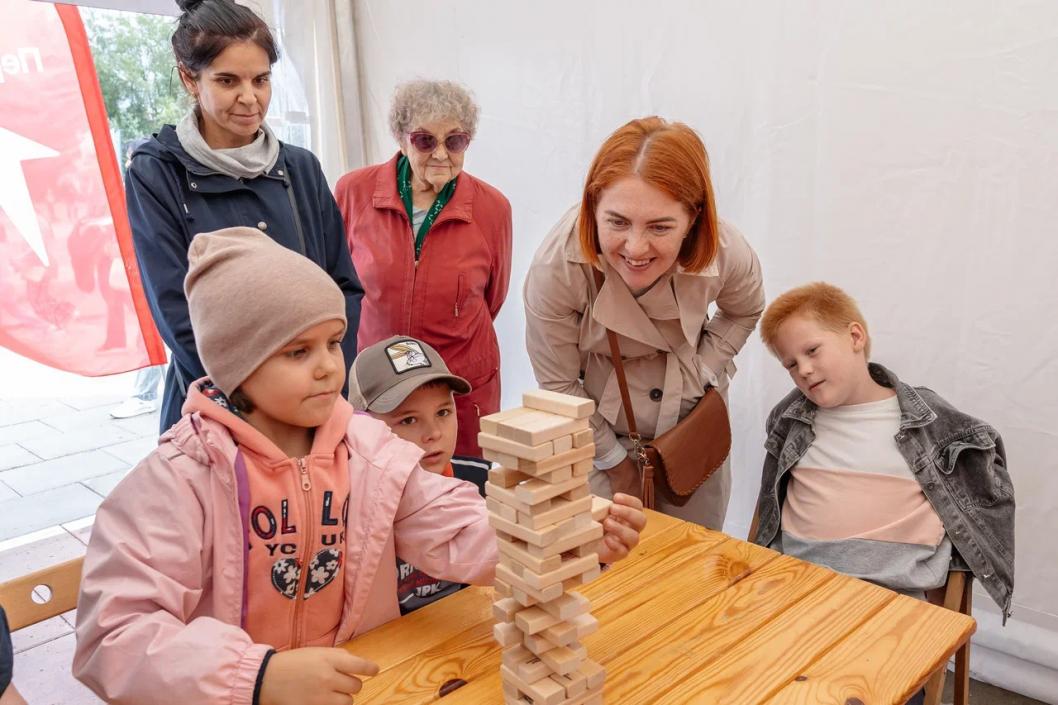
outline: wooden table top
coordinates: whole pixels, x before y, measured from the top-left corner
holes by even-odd
[[[655,512],[651,512],[639,546],[627,558],[578,591],[589,598],[600,629],[584,640],[589,657],[606,667],[605,701],[612,704],[665,703],[764,705],[902,705],[971,635],[977,626],[971,618]],[[492,637],[492,588],[472,587],[360,636],[344,645],[352,652],[379,663],[381,673],[367,682],[356,703],[475,705],[503,702],[499,669],[501,650]],[[439,688],[453,678],[467,683],[440,699]]]

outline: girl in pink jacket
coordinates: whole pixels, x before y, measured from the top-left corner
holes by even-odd
[[[86,558],[78,612],[74,674],[108,703],[348,704],[364,676],[376,673],[377,666],[333,646],[399,616],[396,591],[396,555],[442,579],[491,585],[497,556],[495,536],[474,486],[422,470],[418,463],[422,450],[395,437],[384,423],[354,412],[340,394],[346,374],[340,343],[346,327],[343,293],[323,270],[254,229],[236,228],[198,235],[191,244],[185,289],[199,353],[208,375],[190,386],[181,421],[161,437],[159,446],[117,486],[98,511]]]

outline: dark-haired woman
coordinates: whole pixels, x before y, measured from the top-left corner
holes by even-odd
[[[345,294],[349,327],[342,346],[348,364],[355,356],[357,325],[363,291],[349,255],[342,219],[316,157],[306,150],[280,142],[264,121],[271,97],[270,72],[279,55],[267,24],[250,10],[230,0],[178,0],[183,11],[171,41],[181,81],[195,105],[177,126],[167,125],[134,153],[126,175],[127,204],[137,258],[154,319],[172,354],[162,406],[160,431],[164,432],[179,419],[187,385],[206,374],[196,352],[183,286],[189,243],[195,234],[235,226],[256,227],[283,245],[310,258],[329,273]]]

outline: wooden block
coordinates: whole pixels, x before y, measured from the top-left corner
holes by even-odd
[[[526,445],[533,446],[562,437],[570,436],[574,433],[582,429],[584,424],[577,420],[541,411],[533,410],[497,424],[495,435]],[[568,447],[572,447],[572,439],[570,438]]]
[[[568,674],[563,675],[557,674],[550,674],[552,679],[564,688],[567,698],[575,698],[581,696],[587,689],[587,680],[578,669]]]
[[[518,457],[505,453],[483,448],[481,452],[481,457],[505,468],[516,469],[521,461]]]
[[[538,606],[524,608],[515,614],[515,623],[517,627],[527,634],[534,634],[558,623],[560,620]]]
[[[561,621],[543,630],[539,635],[556,645],[566,646],[575,641],[579,641],[598,630],[598,620],[589,613],[583,613],[567,621]]]
[[[552,439],[553,449],[555,453],[561,453],[569,451],[573,448],[573,435],[567,434]]]
[[[599,577],[601,573],[601,568],[597,562],[594,566],[580,575],[578,584],[581,585],[585,584]],[[571,581],[567,581],[562,584],[566,585]],[[577,580],[575,577],[570,580]]]
[[[538,529],[534,529],[507,520],[494,514],[489,514],[489,525],[497,531],[521,540],[532,546],[547,546],[561,539],[564,540],[573,535],[580,535],[586,527],[591,526],[591,518],[586,512],[565,521]],[[592,539],[585,539],[577,543],[570,544],[558,552],[542,554],[536,553],[530,548],[528,552],[543,558],[581,544]]]
[[[561,675],[567,674],[579,668],[588,656],[584,646],[578,643],[572,645],[559,647],[540,654],[541,659],[552,671]]]
[[[478,434],[478,443],[483,448],[509,454],[528,461],[539,462],[554,456],[553,445],[550,441],[536,445],[530,446],[515,442],[505,438],[488,434],[482,432]],[[519,462],[519,470],[524,470]]]
[[[572,489],[566,492],[561,495],[564,499],[571,500],[581,499],[590,495],[590,486],[581,478],[571,478],[570,484],[575,480],[580,480],[580,484],[577,485]]]
[[[533,507],[531,503],[526,503],[520,500],[513,488],[504,488],[498,485],[494,485],[490,482],[486,482],[485,486],[487,499],[492,499],[513,508],[515,512],[532,513]],[[517,515],[516,517],[510,521],[517,521]]]
[[[498,623],[493,625],[493,634],[496,641],[503,647],[513,646],[522,643],[523,637],[523,633],[512,623]]]
[[[551,502],[551,507],[544,508],[539,504],[533,506],[533,510],[531,514],[518,511],[517,521],[519,525],[527,526],[532,529],[537,530],[562,522],[579,514],[590,514],[592,510],[592,496],[570,501],[557,498],[553,500],[544,500]]]
[[[507,467],[491,467],[488,473],[488,481],[493,484],[505,488],[511,488],[517,486],[520,482],[534,478],[515,469]]]
[[[496,574],[498,578],[510,584],[512,588],[513,597],[522,604],[528,606],[523,597],[528,597],[539,602],[554,600],[564,592],[564,585],[559,583],[540,590],[533,587],[509,568],[501,563],[496,565]]]
[[[568,481],[573,478],[572,466],[566,466],[554,470],[544,477],[551,483],[563,483]]]
[[[532,478],[512,488],[516,498],[527,505],[532,505],[538,502],[565,494],[572,491],[579,491],[582,487],[584,492],[588,492],[588,487],[586,482],[583,478],[571,479],[561,482],[553,482],[552,478],[544,479]]]
[[[587,685],[589,691],[597,689],[603,686],[605,679],[605,670],[603,666],[587,658],[577,670],[586,677]]]
[[[567,592],[554,600],[539,603],[540,608],[548,612],[562,621],[569,621],[576,617],[589,611],[591,606],[590,601],[580,593],[574,592]]]
[[[541,591],[550,585],[562,582],[575,576],[581,575],[598,565],[598,556],[593,553],[582,557],[565,560],[560,567],[548,573],[541,574],[530,571],[525,572],[521,577],[532,587]]]
[[[594,521],[601,522],[608,516],[612,501],[593,495],[592,498],[591,514]]]
[[[600,551],[601,544],[601,540],[595,540],[572,549],[571,550],[571,554],[581,557],[591,554],[596,554]]]
[[[562,559],[560,554],[543,557],[535,556],[529,553],[524,542],[515,538],[510,540],[499,540],[497,543],[500,553],[509,556],[523,565],[529,570],[538,573],[547,573],[560,567]]]
[[[602,538],[604,531],[602,525],[589,519],[586,525],[565,532],[552,538],[547,544],[540,545],[527,542],[526,551],[540,559],[564,553],[582,545]],[[532,530],[516,525],[520,529],[527,531]],[[574,522],[582,521],[582,517],[577,517]]]
[[[500,666],[501,677],[504,681],[512,684],[529,697],[533,705],[561,705],[566,698],[564,688],[546,676],[534,682],[529,682],[519,677],[517,673],[505,665]]]
[[[534,390],[523,393],[523,406],[579,419],[589,417],[594,413],[595,405],[593,400],[586,398],[563,394],[546,390]]]
[[[586,460],[592,460],[594,456],[594,448],[574,448],[563,453],[554,454],[544,459],[536,460],[521,457],[517,467],[520,471],[535,477],[541,477],[561,468]]]
[[[512,598],[509,597],[498,600],[493,603],[493,616],[497,622],[513,622],[516,614],[522,607]]]
[[[531,545],[541,547],[550,545],[563,535],[562,525],[553,525],[541,530],[534,530],[503,518],[494,514],[489,514],[489,524],[496,529],[526,542]]]
[[[523,643],[528,650],[538,656],[548,651],[558,647],[559,645],[552,642],[547,639],[540,634],[531,635],[527,634],[523,634]]]
[[[593,468],[593,458],[589,458],[577,462],[572,465],[572,471],[574,476],[582,477],[589,474]],[[594,450],[593,445],[590,449]]]
[[[582,448],[591,445],[593,445],[594,433],[590,427],[579,431],[573,435],[573,448]]]
[[[512,594],[510,585],[500,580],[494,580],[494,594],[496,597],[503,598],[511,597]]]
[[[524,406],[515,408],[504,410],[485,416],[479,418],[479,427],[480,431],[493,435],[497,435],[498,424],[516,418],[533,410]]]
[[[486,506],[488,511],[498,515],[510,521],[517,521],[519,513],[517,508],[504,504],[493,497],[486,497]]]
[[[550,669],[540,659],[521,644],[503,651],[502,663],[517,673],[520,677],[529,682],[533,682],[550,674]]]

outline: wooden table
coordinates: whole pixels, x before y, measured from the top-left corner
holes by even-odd
[[[611,705],[658,703],[805,705],[902,705],[974,633],[973,619],[664,515],[651,512],[637,550],[580,591],[590,598],[601,629],[584,640],[591,658],[606,666],[605,701]],[[499,675],[500,647],[492,640],[492,588],[470,588],[351,640],[345,648],[380,664],[380,675],[367,681],[355,703],[474,705],[503,702]],[[440,699],[438,689],[453,678],[467,683]]]

